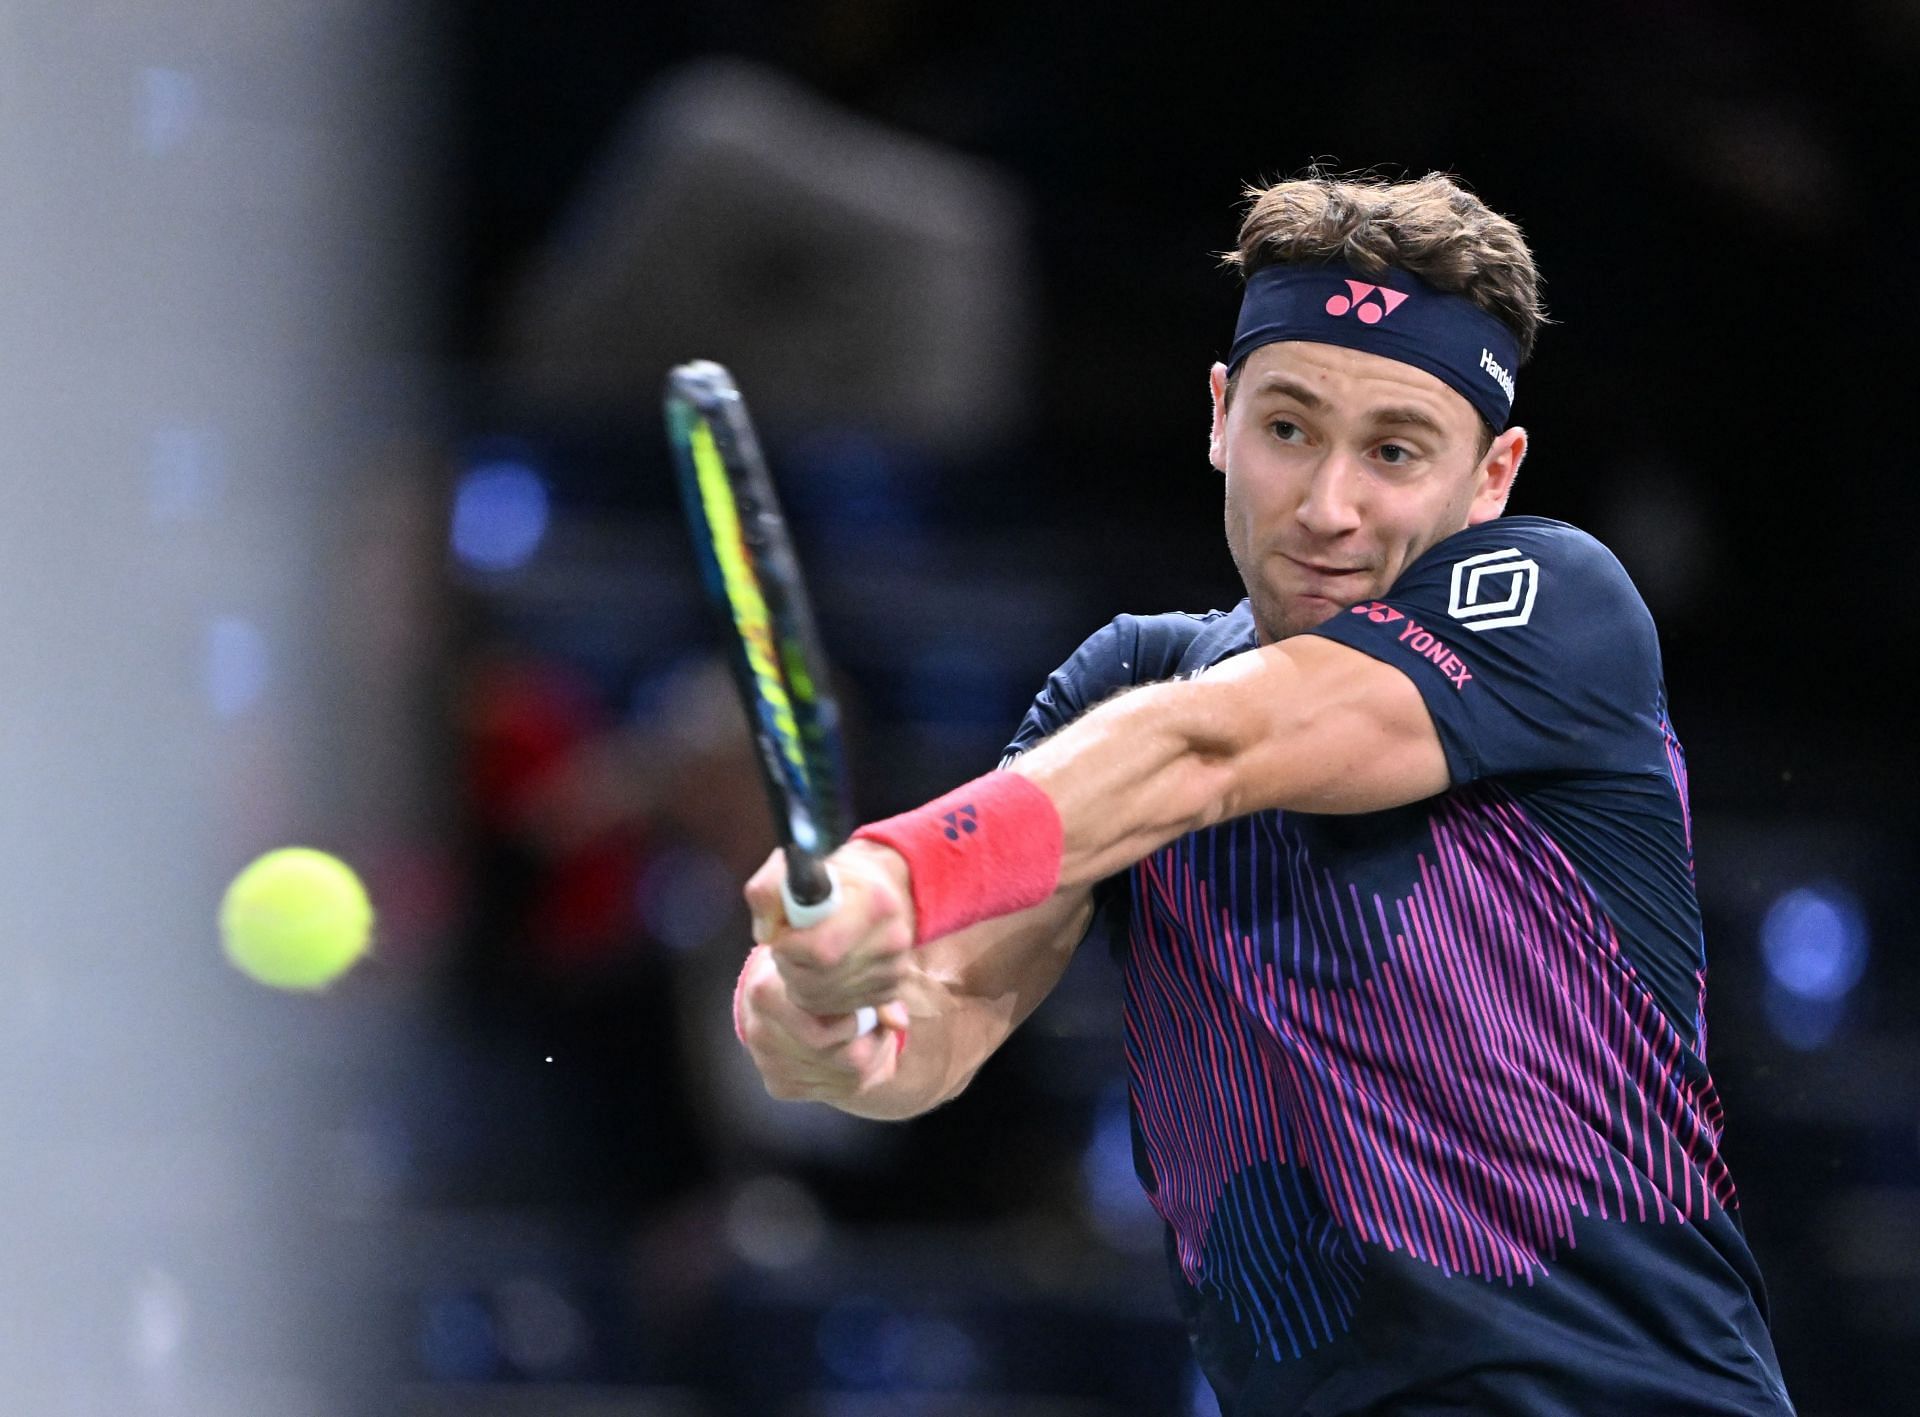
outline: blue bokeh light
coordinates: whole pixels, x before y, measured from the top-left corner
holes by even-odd
[[[1221,1417],[1221,1411],[1217,1397],[1198,1364],[1189,1362],[1187,1373],[1187,1396],[1186,1417]]]
[[[429,1378],[441,1381],[483,1381],[495,1376],[500,1364],[500,1355],[492,1317],[486,1305],[475,1296],[464,1294],[442,1294],[425,1300],[418,1338],[420,1360]]]
[[[886,1387],[901,1377],[902,1357],[898,1340],[897,1313],[885,1304],[863,1295],[838,1302],[821,1315],[816,1332],[816,1351],[829,1374],[844,1387],[857,1390]]]
[[[503,460],[484,463],[469,470],[461,479],[455,493],[451,530],[451,546],[456,557],[469,566],[488,572],[505,572],[524,566],[537,551],[547,533],[551,504],[545,483],[532,468],[520,462]]]
[[[982,1364],[978,1345],[964,1327],[950,1319],[936,1315],[925,1315],[913,1318],[897,1317],[893,1321],[889,1347],[902,1355],[905,1381],[916,1389],[956,1392],[969,1386]]]
[[[183,148],[199,118],[201,105],[198,85],[192,75],[176,69],[153,67],[140,70],[136,123],[139,146],[150,155],[161,155]]]
[[[1812,1052],[1825,1048],[1836,1038],[1846,1018],[1847,1008],[1844,996],[1830,999],[1813,998],[1791,992],[1777,983],[1769,983],[1763,995],[1763,1010],[1768,1024],[1776,1037],[1797,1051]]]
[[[1760,927],[1760,947],[1770,976],[1780,989],[1797,998],[1817,1002],[1842,1000],[1858,983],[1866,966],[1869,948],[1863,913],[1849,893],[1834,887],[1803,887],[1784,894],[1768,911]]]
[[[1124,1082],[1108,1084],[1095,1105],[1091,1130],[1081,1163],[1082,1192],[1090,1220],[1103,1237],[1118,1249],[1131,1253],[1156,1250],[1161,1242],[1161,1222],[1144,1195],[1135,1172],[1129,1108]]]
[[[982,1373],[985,1362],[978,1342],[958,1321],[936,1314],[901,1312],[870,1296],[857,1296],[834,1304],[821,1315],[816,1332],[816,1351],[825,1369],[843,1390],[904,1394],[910,1391],[957,1391],[969,1387]],[[888,1410],[910,1410],[906,1404]]]
[[[1133,1169],[1130,1129],[1124,1094],[1118,1087],[1108,1086],[1096,1107],[1091,1133],[1082,1161],[1082,1179],[1088,1199],[1096,1210],[1106,1211],[1128,1203],[1139,1190]]]
[[[779,465],[793,469],[781,488],[783,503],[802,521],[816,523],[826,535],[840,535],[856,528],[864,532],[883,527],[896,537],[915,535],[925,529],[924,518],[911,489],[925,479],[919,470],[908,465],[902,450],[869,432],[855,428],[820,429],[784,447]]]
[[[215,617],[208,625],[204,644],[203,687],[215,716],[225,721],[237,718],[259,701],[269,679],[269,659],[266,639],[260,630],[248,620],[234,614]]]

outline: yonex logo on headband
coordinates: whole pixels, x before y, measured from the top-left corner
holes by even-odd
[[[1337,293],[1328,299],[1325,306],[1327,313],[1336,317],[1344,316],[1351,310],[1357,319],[1367,324],[1376,324],[1409,297],[1406,293],[1348,278],[1345,282],[1351,292],[1351,298]],[[1368,303],[1368,297],[1378,294],[1383,304],[1379,305]]]
[[[1433,375],[1465,399],[1496,434],[1510,424],[1521,355],[1514,330],[1461,294],[1438,290],[1406,270],[1359,271],[1343,264],[1303,265],[1276,263],[1259,268],[1248,279],[1226,364],[1231,374],[1253,350],[1268,344],[1295,341],[1343,346],[1407,364]]]
[[[1510,402],[1514,396],[1514,380],[1512,374],[1500,364],[1490,351],[1483,348],[1481,352],[1480,367],[1498,383],[1506,394]]]

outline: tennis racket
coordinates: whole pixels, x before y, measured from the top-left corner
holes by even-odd
[[[669,371],[664,398],[667,429],[705,587],[729,631],[731,669],[752,729],[786,866],[781,898],[790,924],[803,929],[828,917],[838,906],[837,884],[824,858],[844,839],[848,828],[848,793],[839,733],[839,714],[799,565],[747,407],[728,369],[712,361],[695,361]],[[858,1010],[861,1034],[875,1027],[875,1010]]]

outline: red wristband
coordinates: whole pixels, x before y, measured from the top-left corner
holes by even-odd
[[[853,837],[876,841],[897,851],[907,861],[916,915],[916,943],[925,943],[986,919],[1018,912],[1044,902],[1058,885],[1063,857],[1063,828],[1059,814],[1047,793],[1022,775],[1003,770],[986,774],[919,808],[857,829]]]

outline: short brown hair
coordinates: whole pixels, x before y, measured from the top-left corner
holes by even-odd
[[[1313,169],[1297,178],[1245,189],[1249,206],[1240,228],[1237,249],[1222,256],[1245,277],[1272,263],[1311,265],[1342,262],[1367,275],[1392,267],[1408,271],[1439,290],[1462,295],[1513,330],[1522,364],[1530,357],[1540,327],[1548,322],[1540,295],[1540,276],[1520,228],[1446,174],[1432,173],[1417,180],[1391,182],[1367,175],[1332,176]]]

